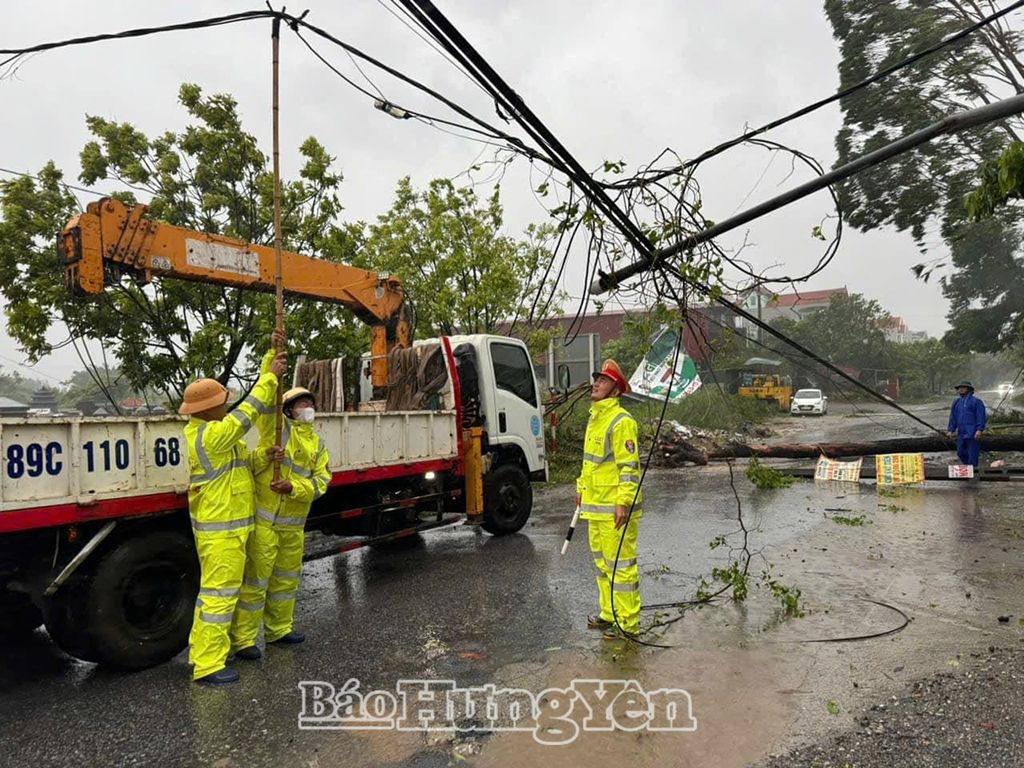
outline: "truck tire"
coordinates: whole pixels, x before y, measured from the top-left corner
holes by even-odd
[[[0,624],[0,641],[29,634],[43,623],[43,617],[41,612],[28,595],[6,590],[0,587],[0,615],[4,616]]]
[[[144,669],[164,662],[178,654],[187,644],[199,587],[199,563],[191,537],[172,531],[155,531],[138,537],[124,539],[97,562],[90,585],[85,629],[93,642],[95,660],[102,664],[124,670]]]
[[[70,656],[124,670],[144,669],[169,660],[187,645],[199,583],[198,561],[192,541],[186,535],[172,531],[154,531],[120,540],[94,563],[87,562],[47,601],[44,612],[48,631],[56,644]]]
[[[517,532],[525,525],[532,511],[532,488],[528,476],[517,464],[502,464],[484,476],[484,518],[482,526],[487,532],[496,535],[504,535]]]
[[[85,631],[86,626],[84,613],[86,596],[85,584],[79,574],[75,574],[68,582],[61,586],[55,594],[44,599],[42,612],[46,629],[54,643],[63,651],[69,655],[85,661],[96,661],[95,651],[90,638]]]

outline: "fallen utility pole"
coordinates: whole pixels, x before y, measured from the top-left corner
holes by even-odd
[[[606,292],[631,277],[656,267],[666,260],[681,255],[699,245],[798,200],[942,136],[959,132],[1024,113],[1024,94],[1019,94],[996,102],[949,116],[933,124],[901,138],[818,177],[683,239],[679,242],[646,255],[632,263],[608,273],[599,272],[591,287],[592,292],[598,294]]]
[[[936,436],[898,438],[866,442],[765,444],[747,444],[732,442],[707,449],[703,449],[677,437],[669,436],[659,441],[658,452],[661,465],[689,462],[702,465],[711,461],[753,457],[764,458],[816,458],[823,455],[829,458],[868,456],[891,453],[916,453],[952,451],[956,448],[952,439]],[[1024,451],[1024,435],[1006,436],[983,436],[981,443],[982,450],[991,452]]]

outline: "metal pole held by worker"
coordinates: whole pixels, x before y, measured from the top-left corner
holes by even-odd
[[[272,23],[272,96],[273,136],[273,170],[274,184],[273,195],[274,217],[274,245],[276,260],[275,291],[276,300],[275,311],[275,329],[280,337],[284,330],[283,273],[282,260],[281,205],[280,144],[279,119],[279,70],[280,16],[274,16]],[[283,414],[282,399],[284,383],[278,382],[276,397],[275,428],[275,445],[281,447],[283,427]],[[275,457],[273,476],[274,482],[281,479],[281,457]],[[276,353],[284,350],[279,341],[275,346]]]

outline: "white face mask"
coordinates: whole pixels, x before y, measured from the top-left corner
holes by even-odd
[[[311,424],[314,422],[315,414],[315,409],[311,407],[307,407],[305,408],[299,408],[294,410],[293,412],[295,420],[305,424]]]

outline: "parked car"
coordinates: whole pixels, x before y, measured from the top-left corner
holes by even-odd
[[[1005,382],[1000,384],[999,384],[997,389],[998,393],[1001,397],[1006,397],[1011,396],[1015,394],[1015,387],[1013,383],[1009,382]]]
[[[827,404],[828,398],[818,389],[801,389],[793,396],[790,409],[791,415],[825,415],[827,412]]]

